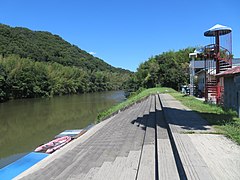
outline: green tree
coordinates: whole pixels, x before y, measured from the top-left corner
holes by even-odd
[[[188,82],[189,78],[188,68],[189,66],[189,56],[188,58],[189,53],[193,51],[193,48],[185,48],[187,49],[180,50],[176,52],[174,51],[168,51],[154,57],[149,58],[149,60],[143,63],[141,63],[137,70],[137,72],[131,78],[128,82],[128,85],[130,89],[134,89],[135,91],[140,88],[149,88],[161,85],[162,86],[169,87],[173,88],[177,90],[181,84],[185,84]]]

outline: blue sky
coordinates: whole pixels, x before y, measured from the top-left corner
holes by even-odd
[[[219,0],[203,0],[199,1],[185,0],[81,0],[43,0],[39,1],[27,0],[0,0],[0,23],[6,24],[12,26],[17,26],[26,27],[33,30],[49,31],[51,33],[60,35],[62,38],[86,51],[96,53],[93,55],[102,59],[111,65],[135,71],[141,62],[145,61],[150,57],[169,50],[179,50],[191,46],[206,45],[212,42],[210,39],[203,36],[204,31],[210,28],[216,24],[220,24],[228,26],[232,28],[233,53],[236,57],[240,57],[240,0],[234,0],[223,1]]]

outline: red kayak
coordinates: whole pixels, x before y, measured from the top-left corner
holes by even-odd
[[[69,136],[62,136],[64,137],[57,138],[45,144],[38,147],[33,151],[37,152],[44,152],[49,154],[59,149],[71,141],[73,139]]]

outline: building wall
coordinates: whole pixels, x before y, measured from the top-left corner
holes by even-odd
[[[197,79],[198,85],[198,89],[202,91],[203,93],[205,91],[204,86],[205,88],[205,72],[203,71],[199,73]]]
[[[240,96],[240,93],[237,92],[240,92],[240,75],[235,75],[237,76],[229,77],[224,77],[224,107],[233,109],[237,111],[238,109],[238,96]]]

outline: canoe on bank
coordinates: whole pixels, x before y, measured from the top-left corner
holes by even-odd
[[[38,147],[33,151],[37,152],[42,152],[50,154],[59,149],[71,141],[73,139],[69,136],[62,136],[64,137],[57,138],[49,142]]]
[[[73,130],[66,130],[62,132],[56,136],[55,137],[55,138],[59,138],[65,136],[69,136],[73,138],[75,138],[81,133],[85,131],[84,129],[77,129]]]

